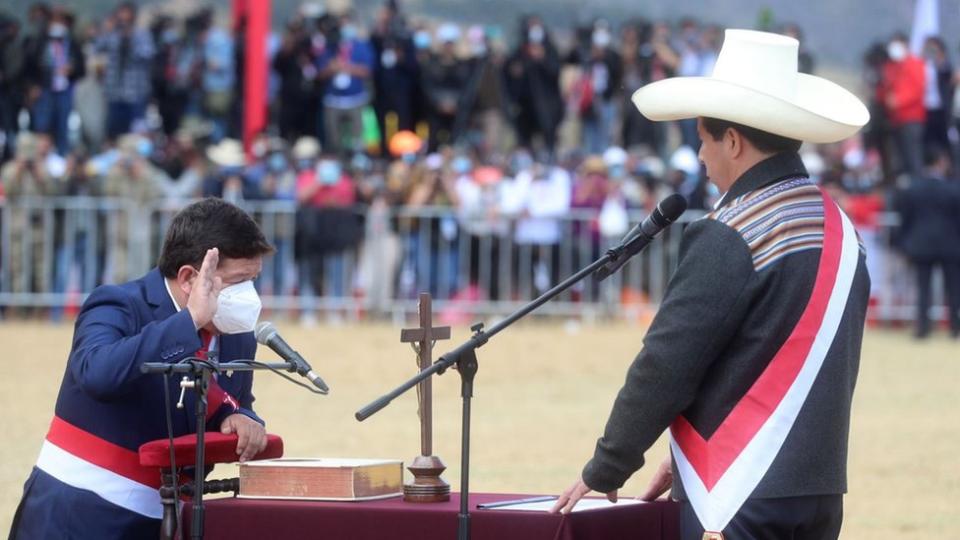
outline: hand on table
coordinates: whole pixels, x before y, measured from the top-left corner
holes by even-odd
[[[561,513],[566,514],[572,511],[577,503],[587,494],[593,490],[586,485],[582,479],[579,480],[562,493],[553,507],[550,511],[552,513]],[[607,498],[612,503],[617,502],[618,496],[617,489],[605,494]]]
[[[238,436],[238,443],[236,451],[240,457],[238,461],[243,462],[250,460],[266,448],[267,442],[267,438],[265,428],[259,423],[244,414],[239,413],[235,413],[225,418],[221,425],[221,433],[228,434],[236,433]]]
[[[672,485],[672,469],[671,458],[668,456],[660,465],[650,482],[644,494],[638,498],[645,501],[653,501],[670,489]]]

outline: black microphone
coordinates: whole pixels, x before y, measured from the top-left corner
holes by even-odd
[[[601,281],[616,272],[633,256],[643,249],[664,229],[674,222],[687,208],[687,201],[681,194],[673,194],[662,200],[649,216],[627,233],[619,246],[608,251],[612,257],[610,261],[595,272],[597,281]]]
[[[277,330],[272,323],[265,321],[256,325],[255,334],[258,343],[265,345],[275,352],[284,360],[293,364],[296,372],[300,375],[307,378],[324,394],[329,393],[329,388],[319,376],[313,372],[312,368],[301,355],[292,348],[279,334]]]

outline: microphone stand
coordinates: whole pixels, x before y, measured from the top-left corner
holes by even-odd
[[[203,499],[205,476],[205,449],[204,445],[206,417],[208,408],[207,396],[212,372],[233,371],[252,371],[266,369],[281,371],[295,371],[296,367],[292,362],[268,363],[255,365],[245,362],[232,362],[218,363],[213,359],[206,361],[191,361],[175,364],[148,362],[141,365],[141,372],[147,374],[183,374],[192,378],[192,381],[181,383],[181,389],[193,388],[197,394],[195,405],[196,429],[195,472],[192,502],[191,540],[201,540],[203,536],[204,514]],[[176,483],[176,471],[173,471],[174,477]]]
[[[385,407],[393,400],[434,374],[440,375],[453,366],[461,376],[462,417],[460,508],[458,518],[458,540],[470,540],[471,519],[469,511],[469,477],[471,402],[475,375],[478,369],[477,349],[484,345],[493,337],[588,276],[610,264],[622,265],[625,261],[645,247],[644,242],[650,242],[642,235],[637,235],[610,249],[599,259],[571,276],[485,331],[481,322],[471,327],[473,334],[467,341],[455,349],[443,355],[430,366],[385,395],[373,401],[355,413],[357,421],[363,421]]]

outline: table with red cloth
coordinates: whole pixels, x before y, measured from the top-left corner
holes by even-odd
[[[460,494],[454,493],[448,503],[405,503],[400,497],[383,500],[359,502],[329,502],[227,498],[206,500],[205,540],[269,538],[273,540],[302,538],[368,540],[389,538],[406,539],[456,539]],[[616,540],[675,540],[679,538],[679,503],[666,501],[626,505],[562,515],[504,509],[478,509],[477,504],[528,498],[532,495],[491,494],[475,493],[470,496],[473,540],[579,540],[593,539]],[[189,523],[191,509],[188,504],[182,513]],[[183,531],[190,530],[187,522]]]

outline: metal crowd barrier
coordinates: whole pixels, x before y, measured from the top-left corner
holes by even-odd
[[[416,312],[419,291],[431,291],[436,309],[448,321],[470,323],[477,317],[505,315],[596,258],[620,239],[602,237],[598,231],[596,211],[572,210],[554,219],[556,243],[518,243],[516,233],[519,218],[490,219],[463,215],[450,208],[390,208],[378,205],[354,209],[352,214],[358,234],[356,244],[321,255],[304,245],[305,231],[297,237],[298,209],[294,201],[249,201],[242,204],[258,220],[267,239],[278,249],[273,257],[266,259],[258,284],[265,308],[280,315],[310,321],[320,317],[350,320],[377,318],[399,319]],[[96,285],[134,279],[155,265],[169,220],[186,201],[135,201],[89,197],[21,198],[0,204],[0,305],[6,316],[46,307],[55,318],[75,310]],[[649,319],[660,302],[677,259],[683,227],[700,216],[690,211],[617,274],[600,284],[588,281],[540,309],[539,315],[573,317],[588,321],[613,318]],[[867,246],[875,298],[870,317],[887,322],[912,320],[915,314],[913,280],[906,261],[888,247],[896,216],[885,216],[877,230],[860,231]],[[644,217],[642,213],[630,212],[631,225]],[[945,316],[945,308],[938,306],[938,316]]]

